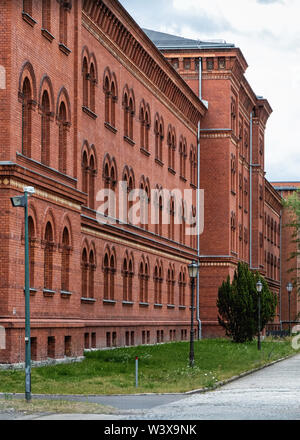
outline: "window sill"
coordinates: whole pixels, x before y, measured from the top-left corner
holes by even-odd
[[[92,298],[89,298],[81,297],[81,301],[82,303],[93,304],[96,302],[96,299]]]
[[[139,306],[142,307],[148,307],[149,305],[149,303],[147,302],[139,302]]]
[[[184,176],[180,176],[180,180],[184,181],[182,182],[187,182],[187,180]]]
[[[197,189],[197,186],[192,183],[190,183],[190,187],[194,189]]]
[[[104,126],[113,133],[115,134],[117,133],[117,129],[108,122],[104,122]]]
[[[53,297],[56,292],[57,291],[55,291],[48,289],[43,289],[43,295],[46,297]]]
[[[124,140],[132,146],[136,145],[135,144],[135,143],[132,139],[127,136],[124,136]]]
[[[160,159],[156,158],[155,157],[155,162],[162,167],[164,166],[164,164]]]
[[[168,170],[171,174],[176,175],[176,172],[173,168],[169,167],[168,166]]]
[[[236,196],[236,192],[233,190],[231,190],[231,194],[235,196]]]
[[[142,147],[140,149],[141,153],[148,157],[150,156],[150,152]]]
[[[116,300],[104,299],[103,300],[104,305],[105,304],[109,304],[113,305],[116,304]]]
[[[95,114],[92,110],[85,106],[82,106],[82,111],[92,118],[93,119],[95,120],[98,117],[97,114]]]
[[[62,291],[61,289],[60,293],[62,298],[70,298],[72,294],[71,292],[67,291]]]
[[[34,296],[37,292],[38,290],[34,288],[30,288],[29,290],[30,296]],[[24,290],[24,295],[26,292],[25,291],[25,287]]]
[[[180,305],[179,306],[180,311],[181,310],[185,310],[186,308],[186,306]]]
[[[125,306],[131,306],[135,303],[132,301],[124,301],[126,300],[122,301],[122,304]]]
[[[25,22],[28,23],[31,27],[35,27],[33,26],[38,22],[32,18],[27,12],[23,11],[22,13],[22,17]]]
[[[41,31],[42,35],[50,42],[51,42],[56,38],[46,29],[42,28]]]
[[[161,308],[164,306],[161,304],[155,303],[154,306],[156,308]]]
[[[175,305],[173,304],[168,304],[167,307],[169,309],[175,309]]]
[[[62,51],[67,57],[71,52],[71,51],[65,44],[61,43],[59,43],[59,47],[60,51]]]

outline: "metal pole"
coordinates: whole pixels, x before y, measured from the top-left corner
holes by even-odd
[[[136,372],[135,376],[137,377],[135,377],[136,381],[136,387],[138,387],[138,357],[136,357]]]
[[[260,331],[261,329],[260,330],[261,325],[260,321],[261,321],[260,317],[261,311],[261,300],[260,293],[258,293],[258,350],[261,350],[261,344],[260,335]]]
[[[191,322],[190,341],[190,367],[193,367],[194,365],[194,278],[192,278],[191,281]]]
[[[29,193],[25,192],[25,396],[27,401],[31,401],[31,357],[30,334],[30,288],[29,265],[29,251],[28,216],[28,194]]]
[[[289,321],[289,337],[291,334],[291,326],[290,311],[290,300],[291,292],[288,292],[288,305]]]

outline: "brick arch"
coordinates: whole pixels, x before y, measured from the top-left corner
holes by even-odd
[[[39,109],[43,108],[42,107],[42,97],[45,90],[47,91],[50,99],[50,110],[53,115],[54,113],[55,105],[55,101],[53,88],[51,80],[47,74],[45,74],[42,78],[39,89],[38,100]]]
[[[34,225],[35,235],[34,239],[35,238],[39,236],[39,225],[37,213],[36,207],[32,201],[29,201],[28,208],[28,217],[32,217]],[[25,225],[24,226],[25,228]],[[25,237],[25,234],[24,235]]]
[[[56,108],[56,115],[57,121],[59,118],[59,114],[61,103],[64,102],[67,112],[67,121],[70,125],[71,123],[71,110],[70,99],[67,91],[65,87],[63,85],[59,91],[57,99]]]
[[[109,67],[108,66],[104,69],[103,78],[103,88],[104,92],[106,92],[110,91],[112,76],[111,72]],[[106,87],[106,83],[108,82],[108,87]]]
[[[129,105],[130,91],[127,84],[126,84],[123,89],[122,96],[122,103],[123,107],[126,105],[125,100],[125,96],[127,96],[127,105]]]
[[[44,239],[46,227],[48,223],[49,221],[50,223],[52,228],[53,234],[53,240],[55,244],[57,241],[57,229],[56,224],[55,217],[51,208],[47,208],[44,214],[44,217],[42,223],[43,226],[41,230],[41,240],[43,241]]]
[[[63,235],[65,227],[66,228],[68,229],[69,237],[70,241],[69,246],[72,247],[73,247],[74,240],[73,236],[72,225],[68,214],[66,213],[65,213],[62,220],[61,224],[60,233],[60,241],[58,242],[62,243]]]
[[[116,75],[113,71],[112,73],[111,78],[111,84],[114,83],[115,89],[115,93],[113,97],[116,99],[118,99],[119,94],[118,91],[118,83]]]
[[[95,76],[95,80],[97,84],[98,82],[98,70],[96,57],[94,53],[91,53],[90,55],[89,72],[91,68],[91,64],[92,65],[94,66]]]
[[[23,93],[22,94],[23,84],[26,77],[27,77],[30,83],[32,94],[32,100],[36,102],[37,102],[37,92],[36,77],[32,64],[28,61],[26,61],[22,66],[19,78],[19,85],[18,87],[19,97],[22,97]]]

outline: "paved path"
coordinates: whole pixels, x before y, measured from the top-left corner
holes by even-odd
[[[300,354],[284,361],[280,362],[237,380],[218,389],[210,392],[192,395],[188,397],[184,395],[151,395],[129,396],[95,396],[85,397],[69,396],[70,399],[99,403],[115,407],[120,411],[119,415],[104,416],[98,415],[33,415],[24,417],[41,420],[52,419],[86,419],[95,420],[99,419],[112,420],[211,420],[300,420]],[[66,399],[66,395],[59,398]]]

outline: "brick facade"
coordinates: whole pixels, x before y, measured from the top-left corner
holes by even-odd
[[[203,72],[203,98],[209,102],[209,109],[198,97],[198,84],[194,72],[176,72],[167,59],[169,55],[158,50],[116,0],[77,2],[50,2],[12,0],[0,2],[1,21],[0,62],[6,73],[6,88],[0,91],[0,156],[1,238],[0,325],[6,328],[6,350],[0,350],[0,363],[24,362],[24,212],[11,207],[10,197],[21,194],[25,185],[35,186],[36,192],[29,202],[31,335],[32,356],[34,360],[82,355],[84,348],[98,348],[184,340],[188,338],[190,318],[190,291],[187,266],[192,259],[201,260],[199,308],[204,337],[223,334],[217,324],[216,296],[219,286],[241,259],[266,274],[264,257],[265,241],[260,245],[264,227],[264,212],[270,208],[279,225],[279,202],[264,179],[263,143],[266,122],[271,110],[267,101],[256,97],[243,75],[247,63],[238,49],[221,53],[226,62],[221,73],[217,56],[214,60],[217,70]],[[151,190],[158,189],[158,199],[149,201],[157,208],[158,224],[147,223],[142,219],[137,225],[127,219],[105,224],[98,222],[99,191],[105,188],[115,192],[117,208],[122,204],[118,181],[126,181],[129,189],[140,188],[153,198]],[[204,232],[200,238],[200,257],[197,250],[197,237],[186,235],[185,228],[176,222],[178,211],[175,200],[169,205],[163,202],[162,191],[189,190],[192,196],[186,217],[196,214],[198,123],[201,127],[200,146],[200,185],[205,195]],[[269,277],[275,293],[279,285],[271,272]],[[170,224],[163,224],[162,217],[170,214]],[[265,209],[267,191],[272,193]]]

